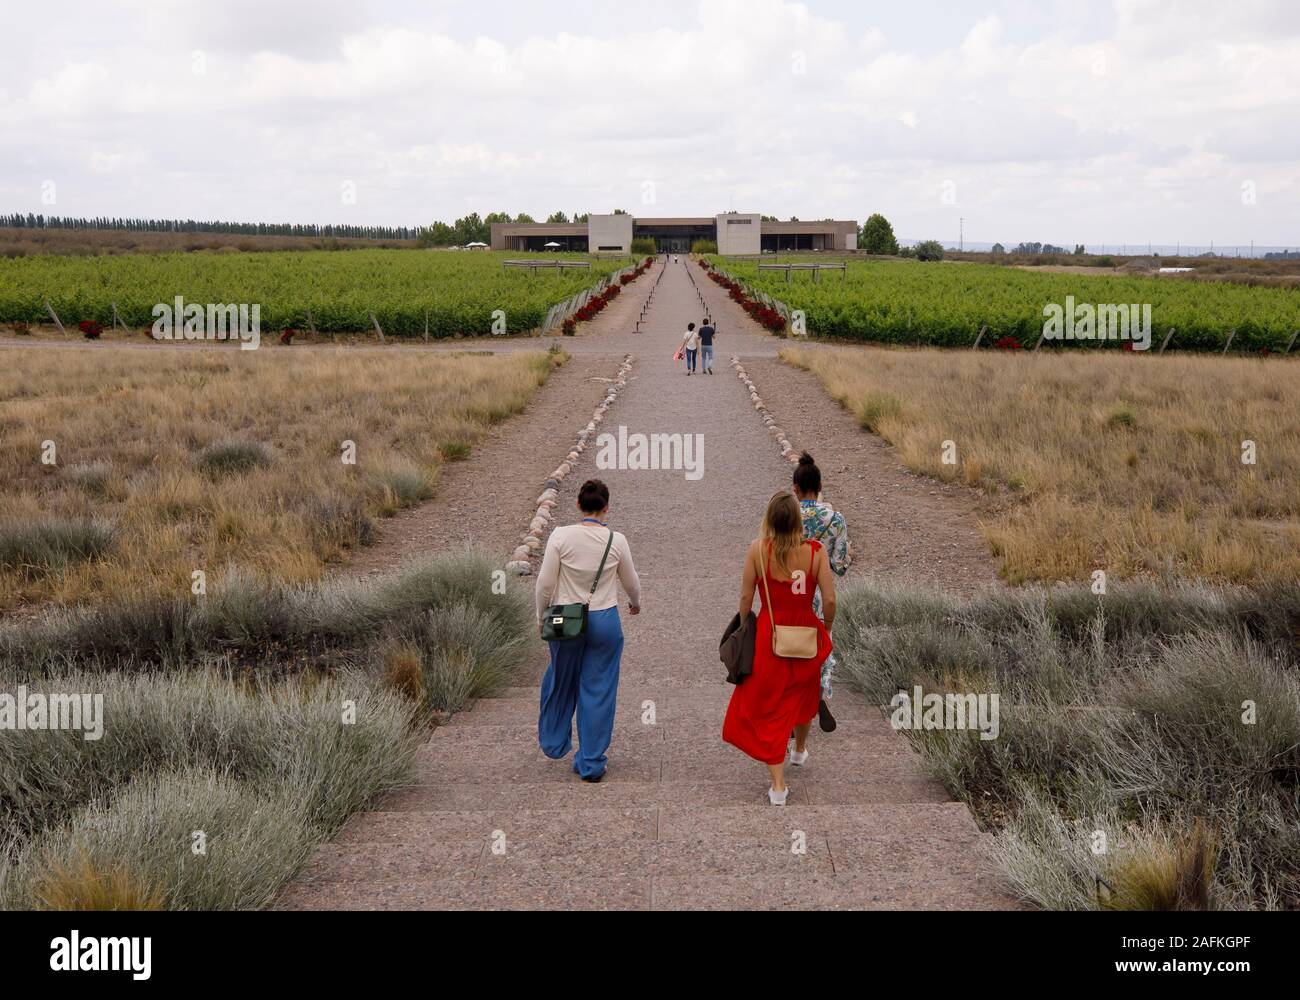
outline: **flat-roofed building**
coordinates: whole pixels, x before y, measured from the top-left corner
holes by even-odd
[[[697,240],[715,241],[722,255],[746,256],[789,251],[850,251],[856,248],[858,227],[855,221],[815,221],[781,222],[764,221],[760,214],[729,213],[711,217],[643,218],[620,213],[612,215],[592,215],[587,222],[572,224],[531,223],[493,223],[491,242],[493,250],[540,251],[552,243],[567,251],[630,254],[633,239],[653,239],[659,252],[686,253]]]

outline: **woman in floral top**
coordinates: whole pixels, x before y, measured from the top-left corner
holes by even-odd
[[[793,476],[793,491],[800,502],[805,539],[819,541],[827,553],[830,567],[834,574],[841,577],[847,573],[852,560],[846,523],[842,515],[821,499],[821,473],[814,460],[809,454],[803,453]],[[822,701],[820,708],[820,723],[823,730],[829,732],[834,730],[835,722],[826,703],[832,698],[832,678],[835,666],[835,658],[833,652],[823,663],[821,675]],[[814,611],[821,617],[821,597],[818,591],[814,596]]]

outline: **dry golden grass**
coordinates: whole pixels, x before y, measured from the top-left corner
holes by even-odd
[[[38,601],[95,601],[147,593],[188,593],[195,569],[214,580],[231,562],[261,576],[297,583],[314,578],[370,532],[370,518],[427,498],[443,460],[463,456],[491,424],[521,410],[561,358],[539,352],[498,356],[336,351],[205,352],[146,349],[57,350],[9,348],[0,382],[0,528],[100,518],[114,526],[114,540],[107,556],[58,568],[0,566],[0,609]],[[234,451],[204,465],[205,449],[231,443]],[[56,444],[56,466],[40,462],[45,441]],[[240,468],[240,461],[261,450],[270,463]],[[356,465],[343,463],[344,442],[356,444]]]
[[[384,685],[390,689],[398,692],[418,706],[423,707],[426,701],[426,689],[424,680],[421,655],[419,649],[410,643],[401,643],[388,650],[384,660]]]
[[[1109,896],[1103,897],[1102,909],[1150,912],[1203,911],[1211,909],[1217,848],[1215,837],[1204,822],[1197,820],[1190,830],[1177,837],[1171,837],[1167,832],[1135,831],[1127,849],[1109,873],[1112,883]]]
[[[982,489],[991,497],[984,531],[1008,581],[1087,579],[1098,569],[1122,577],[1159,573],[1237,583],[1300,579],[1300,366],[1285,361],[1195,357],[1137,357],[1117,352],[1010,354],[848,348],[794,347],[783,352],[783,360],[815,373],[833,397],[894,446],[903,462],[916,472]],[[943,446],[948,440],[956,444],[958,465],[943,464]],[[1243,444],[1256,443],[1257,465],[1243,464]]]
[[[155,911],[164,909],[163,893],[144,884],[124,869],[99,870],[87,855],[82,854],[71,864],[53,863],[49,872],[37,886],[36,895],[43,909],[54,911]]]

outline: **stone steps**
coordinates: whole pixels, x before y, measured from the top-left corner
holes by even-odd
[[[681,805],[648,809],[587,807],[523,810],[504,805],[497,811],[370,813],[349,823],[334,843],[318,849],[280,905],[289,909],[330,907],[347,898],[350,909],[525,908],[573,905],[575,898],[594,908],[705,908],[743,904],[748,907],[889,908],[905,905],[949,909],[1007,905],[1005,899],[989,892],[981,864],[984,841],[962,805],[937,803],[770,807]],[[962,862],[935,869],[935,854],[954,854]]]

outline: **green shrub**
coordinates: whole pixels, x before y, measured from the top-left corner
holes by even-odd
[[[645,237],[641,237],[632,239],[630,247],[630,251],[634,256],[657,255],[658,251],[657,245],[654,239]]]
[[[226,440],[209,445],[200,452],[196,460],[199,469],[213,478],[244,473],[260,468],[266,468],[274,463],[275,457],[271,449],[260,442],[237,440]]]
[[[945,259],[945,250],[942,244],[934,240],[927,240],[915,244],[912,248],[912,253],[919,261],[941,261]]]
[[[347,672],[319,682],[291,681],[268,686],[239,685],[213,672],[178,675],[69,674],[45,686],[52,691],[98,691],[104,697],[103,738],[92,742],[68,730],[36,730],[0,743],[0,805],[7,821],[0,853],[0,907],[34,909],[149,908],[188,909],[244,909],[265,906],[298,868],[311,845],[329,838],[345,820],[384,793],[407,782],[422,733],[413,725],[416,706],[363,673]],[[203,832],[205,852],[193,852],[195,831]]]
[[[526,593],[514,586],[499,594],[499,566],[483,554],[468,550],[413,562],[386,576],[367,580],[340,579],[297,587],[269,583],[232,567],[210,584],[207,599],[198,602],[190,596],[134,598],[94,607],[52,610],[36,620],[0,623],[0,668],[21,676],[41,676],[77,668],[104,670],[188,669],[217,661],[270,662],[323,655],[358,663],[367,661],[366,650],[394,630],[434,609],[469,604],[508,634],[531,634],[533,618]]]
[[[465,442],[455,441],[451,442],[445,442],[439,445],[439,455],[444,461],[451,462],[468,460],[472,452],[471,446]]]
[[[106,521],[91,519],[72,519],[48,517],[30,521],[0,521],[0,567],[32,574],[61,570],[72,564],[94,560],[104,555],[113,546],[114,530]]]
[[[379,469],[374,475],[379,491],[378,503],[382,511],[389,512],[417,505],[432,496],[435,483],[432,474],[413,463],[403,461],[394,463]]]
[[[98,499],[110,496],[118,485],[115,471],[110,463],[101,461],[92,463],[70,466],[64,473],[70,482],[89,496]]]
[[[311,529],[313,546],[319,554],[331,555],[338,550],[373,544],[375,537],[375,526],[363,498],[358,496],[329,495],[315,498],[308,507],[306,517]]]
[[[988,741],[969,731],[931,730],[907,733],[931,773],[997,832],[1001,867],[1015,891],[1047,908],[1115,908],[1300,907],[1300,699],[1300,661],[1295,625],[1300,619],[1300,587],[1283,586],[1257,592],[1190,584],[1112,583],[1103,597],[1082,586],[993,590],[964,602],[868,582],[844,588],[834,631],[841,681],[878,705],[919,684],[927,693],[998,694],[1000,701],[998,737]],[[1089,837],[1106,832],[1112,852],[1100,860],[1091,856]]]
[[[160,900],[161,908],[176,910],[243,910],[264,908],[303,861],[315,833],[295,812],[285,795],[271,795],[212,770],[143,776],[125,786],[111,801],[94,802],[72,819],[71,824],[37,839],[13,861],[16,872],[6,887],[6,909],[63,909],[86,894],[87,873],[113,872]],[[204,855],[191,852],[196,831],[206,838]]]
[[[716,240],[701,239],[693,242],[691,246],[691,253],[699,255],[717,255],[719,252],[718,245]]]
[[[1137,426],[1137,415],[1131,404],[1125,403],[1120,403],[1113,406],[1106,418],[1106,425],[1110,428],[1120,428],[1131,429]]]
[[[31,691],[102,694],[103,698],[103,737],[93,742],[70,730],[31,730],[0,742],[0,807],[9,833],[25,838],[65,822],[78,807],[110,796],[133,777],[158,769],[212,768],[241,781],[293,776],[295,801],[312,822],[327,827],[342,821],[368,794],[400,783],[419,738],[410,728],[413,706],[356,670],[316,683],[236,684],[216,670],[174,674],[70,673],[42,682],[23,679]],[[355,726],[341,724],[344,700],[357,705]],[[0,690],[12,691],[20,679],[0,674]]]
[[[459,711],[469,700],[492,696],[506,686],[524,657],[531,634],[507,617],[487,611],[466,601],[443,604],[393,630],[391,643],[399,648],[419,652],[425,697],[429,706],[450,713]],[[391,646],[380,653],[385,663],[390,659]]]
[[[871,433],[879,433],[881,424],[886,419],[898,417],[902,411],[902,405],[899,399],[892,395],[884,393],[873,393],[863,402],[859,419],[860,424],[863,429]]]

